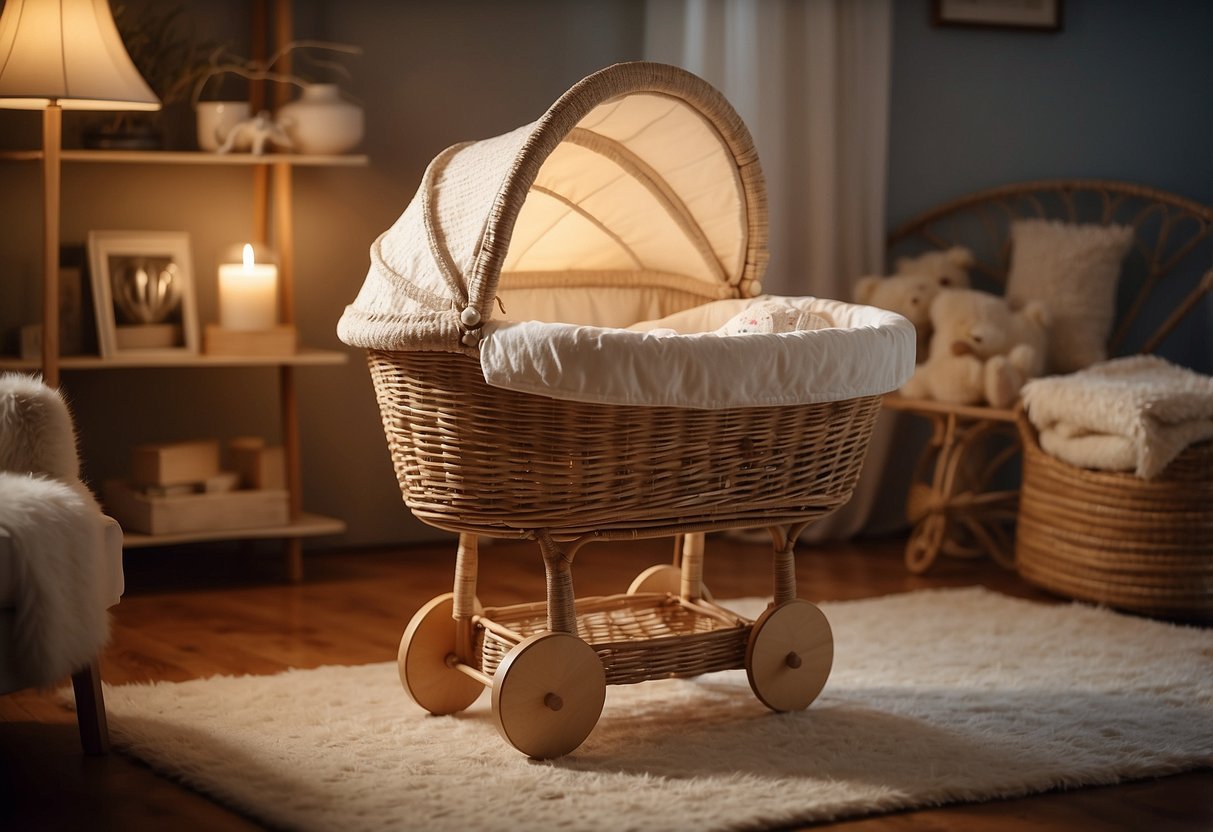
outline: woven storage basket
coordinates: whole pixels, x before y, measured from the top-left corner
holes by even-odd
[[[847,502],[858,478],[880,403],[879,395],[828,403],[714,410],[588,404],[489,387],[476,360],[458,353],[371,350],[368,359],[391,456],[405,502],[420,519],[444,529],[493,536],[521,536],[539,528],[566,535],[615,530],[701,530],[795,522],[824,514]]]
[[[1017,569],[1026,580],[1058,594],[1136,612],[1171,618],[1213,620],[1213,440],[1190,446],[1156,479],[1144,480],[1132,474],[1087,470],[1064,463],[1041,450],[1035,429],[1021,411],[1018,417],[1024,452],[1016,547]]]
[[[592,646],[602,661],[608,684],[629,684],[654,679],[694,676],[743,666],[752,623],[706,601],[691,603],[666,594],[646,593],[581,599],[576,602],[578,636]],[[481,669],[492,675],[510,650],[525,638],[548,630],[547,607],[543,602],[485,610],[481,620]]]

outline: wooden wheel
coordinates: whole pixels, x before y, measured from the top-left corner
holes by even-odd
[[[447,658],[456,653],[456,626],[452,617],[454,602],[452,593],[445,593],[430,600],[414,615],[403,634],[398,653],[398,672],[405,691],[415,703],[435,715],[453,714],[466,709],[476,700],[484,689],[485,685],[447,664]]]
[[[816,606],[804,600],[796,599],[767,609],[753,625],[746,652],[746,671],[753,692],[767,707],[777,711],[801,710],[808,707],[818,696],[825,684],[832,666],[833,652],[832,632],[825,616]]]
[[[492,691],[492,711],[499,731],[512,746],[531,757],[543,759],[561,756],[574,750],[583,742],[597,723],[605,701],[606,679],[601,661],[590,645],[570,633],[549,632],[535,635],[523,640],[507,654],[495,673]]]
[[[632,582],[627,590],[627,594],[631,595],[643,593],[669,593],[675,596],[681,595],[681,569],[673,564],[659,564],[650,567],[641,572]],[[705,585],[701,584],[701,597],[706,600],[711,601],[712,595]]]

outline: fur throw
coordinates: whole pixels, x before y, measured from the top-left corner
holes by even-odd
[[[80,472],[73,423],[67,406],[60,394],[37,379],[20,373],[6,373],[0,376],[0,470],[27,473],[41,473],[64,482],[78,480]]]
[[[35,475],[0,472],[0,546],[11,545],[14,583],[13,671],[29,686],[48,687],[95,659],[109,638],[109,616],[96,588],[101,580],[100,569],[104,529],[101,511],[85,489]]]
[[[8,560],[14,570],[13,669],[24,684],[45,688],[94,660],[108,639],[109,617],[99,591],[105,520],[92,494],[79,480],[79,465],[72,417],[61,395],[35,378],[15,373],[0,374],[0,546],[10,550]]]

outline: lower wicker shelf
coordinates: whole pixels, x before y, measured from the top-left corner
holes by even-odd
[[[346,529],[345,523],[341,520],[320,515],[304,513],[294,521],[282,525],[185,533],[152,535],[130,532],[124,532],[124,549],[208,541],[315,537],[343,533]]]

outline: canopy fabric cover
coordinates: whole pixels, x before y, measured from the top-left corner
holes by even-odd
[[[456,145],[440,153],[427,168],[417,193],[397,222],[372,245],[369,273],[354,303],[347,307],[337,328],[340,339],[351,345],[384,350],[441,350],[476,354],[481,328],[504,305],[514,319],[536,318],[602,326],[623,326],[714,300],[757,296],[766,259],[766,196],[757,154],[744,123],[719,92],[698,77],[674,67],[646,62],[613,65],[578,82],[537,121],[493,138]],[[586,300],[602,290],[615,295],[610,305]]]

